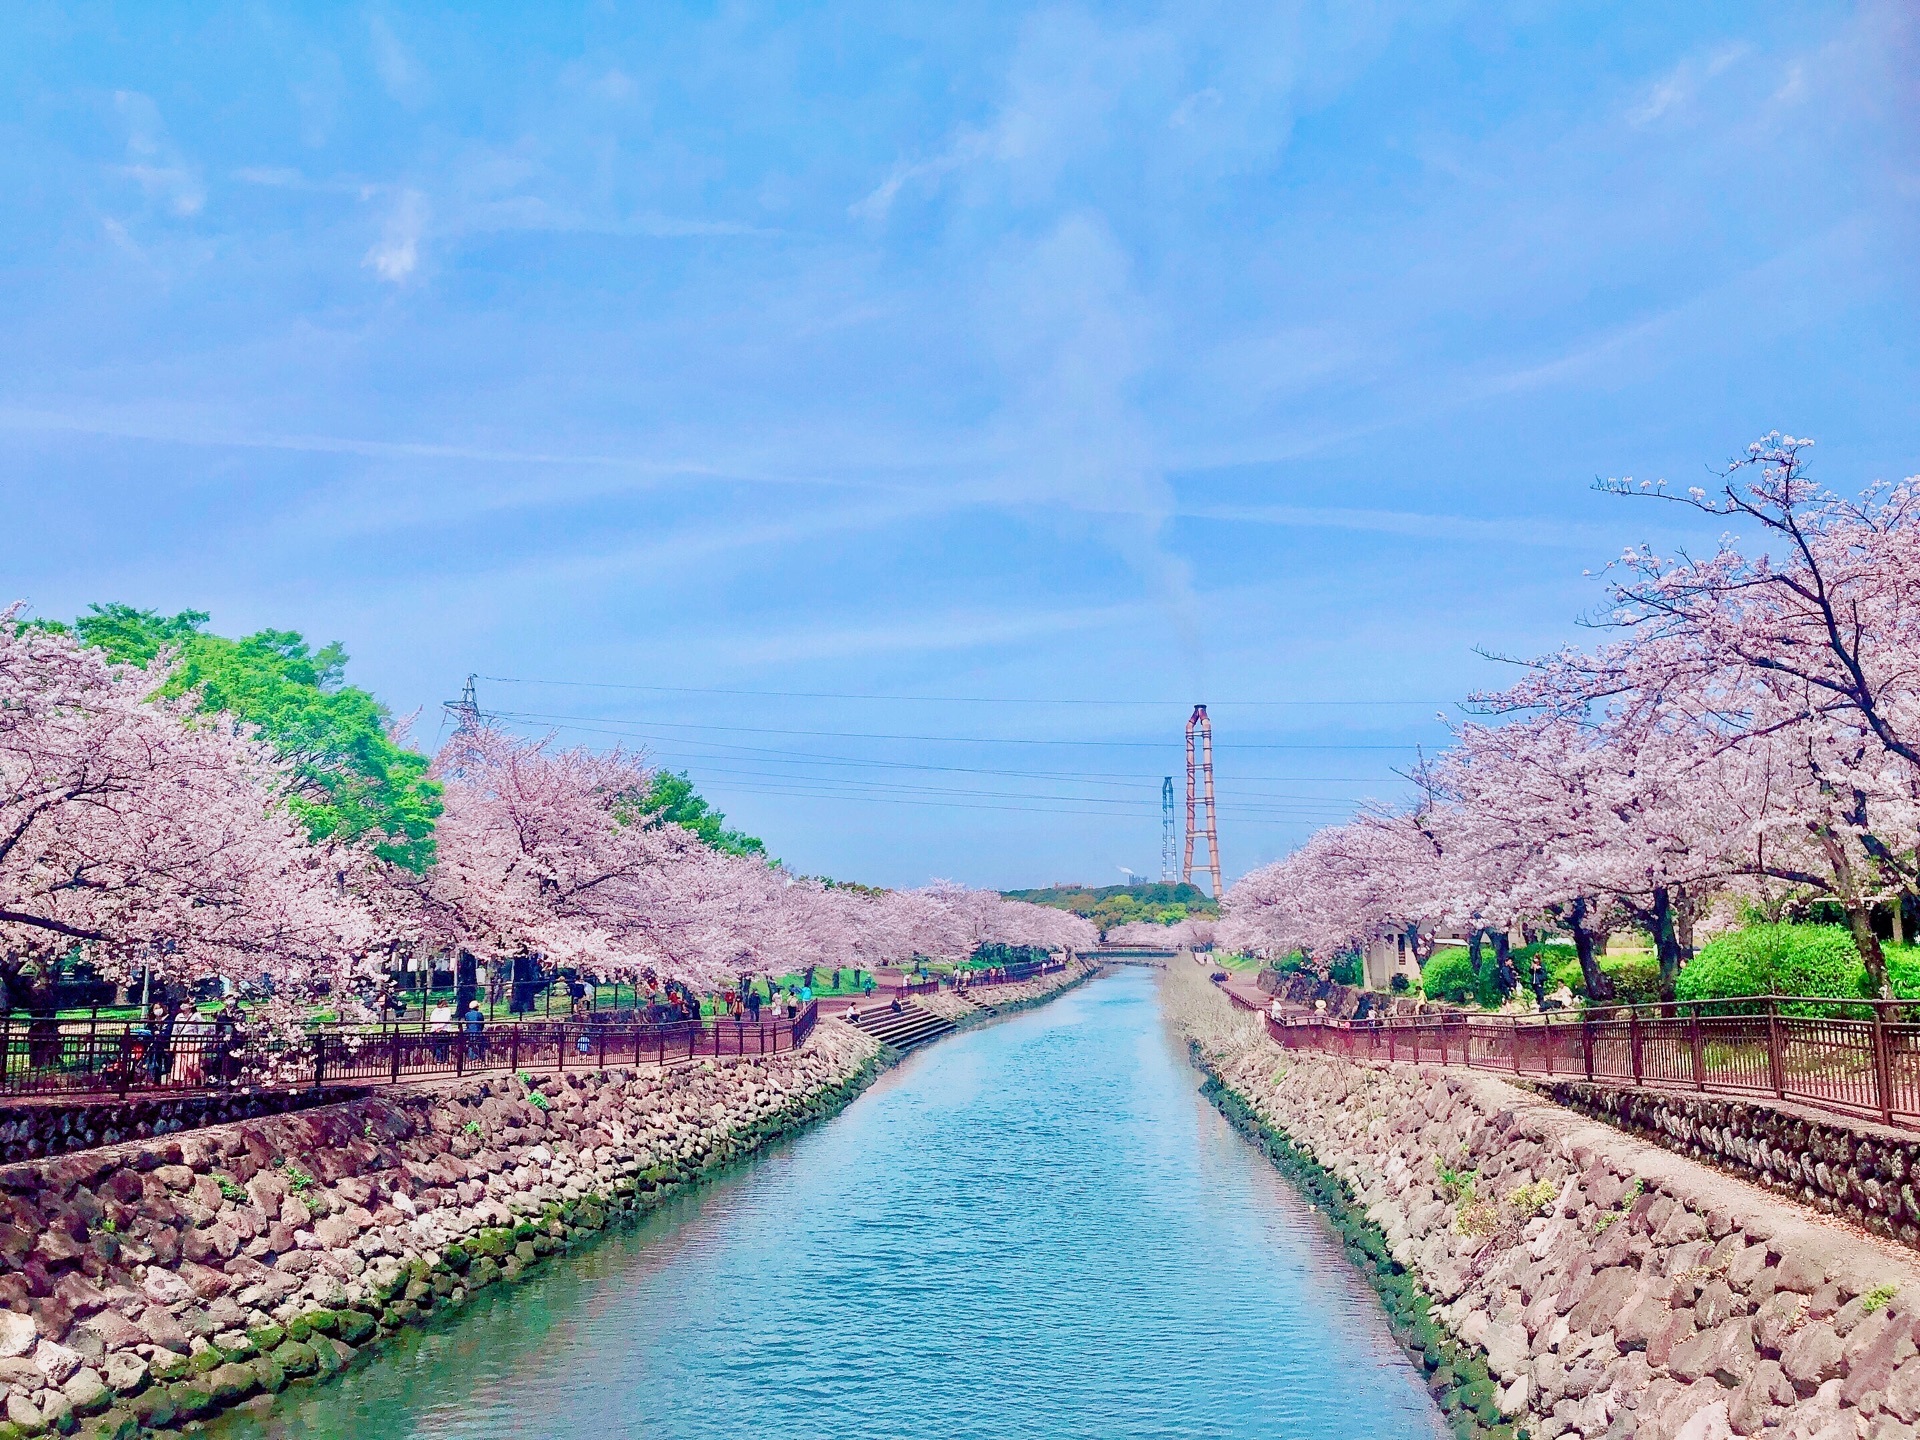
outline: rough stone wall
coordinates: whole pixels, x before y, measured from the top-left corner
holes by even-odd
[[[1681,1093],[1556,1081],[1539,1083],[1536,1088],[1560,1104],[1647,1137],[1681,1154],[1731,1169],[1826,1212],[1837,1214],[1907,1245],[1920,1245],[1920,1139],[1864,1121],[1840,1120],[1761,1102],[1731,1100]]]
[[[1328,1015],[1337,1019],[1363,1018],[1381,1007],[1382,997],[1376,992],[1337,983],[1307,972],[1282,973],[1271,968],[1264,968],[1257,974],[1255,983],[1258,989],[1284,1002],[1305,1007],[1320,1001],[1326,1001]]]
[[[1912,1440],[1920,1435],[1920,1267],[1903,1251],[1802,1211],[1763,1191],[1580,1116],[1490,1076],[1281,1051],[1258,1028],[1217,1015],[1191,1026],[1219,1076],[1259,1114],[1342,1179],[1433,1302],[1432,1317],[1484,1356],[1515,1434],[1649,1440],[1720,1440],[1735,1433],[1787,1440]]]
[[[366,1086],[331,1087],[224,1094],[106,1096],[67,1100],[23,1100],[0,1106],[0,1163],[10,1163],[160,1136],[222,1123],[345,1102],[366,1094]]]
[[[0,1436],[71,1426],[78,1415],[101,1436],[182,1422],[307,1374],[337,1370],[368,1340],[521,1270],[608,1217],[768,1139],[850,1093],[876,1062],[878,1043],[849,1027],[826,1021],[802,1049],[775,1055],[540,1077],[499,1075],[375,1093],[344,1104],[197,1130],[188,1134],[0,1168]]]

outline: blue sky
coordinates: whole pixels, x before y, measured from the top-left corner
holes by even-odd
[[[0,572],[6,591],[57,617],[98,599],[210,610],[222,632],[281,625],[348,645],[353,675],[436,732],[439,703],[476,671],[483,705],[578,741],[645,745],[800,868],[883,883],[1111,881],[1158,870],[1158,796],[1192,699],[1213,703],[1228,877],[1281,853],[1364,796],[1392,796],[1412,746],[1444,739],[1440,706],[1503,673],[1477,651],[1533,653],[1582,637],[1605,561],[1633,541],[1711,543],[1659,507],[1595,495],[1596,476],[1698,478],[1766,429],[1815,435],[1821,476],[1839,488],[1919,472],[1920,30],[1898,4],[1156,6],[428,6],[14,5],[0,66]]]

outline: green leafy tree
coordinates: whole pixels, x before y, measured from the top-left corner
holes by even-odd
[[[1090,919],[1104,930],[1135,921],[1173,925],[1192,916],[1215,917],[1220,909],[1216,901],[1191,884],[1168,882],[1147,882],[1138,884],[1095,887],[1064,885],[1001,892],[1008,898],[1063,909]]]
[[[654,774],[652,784],[644,801],[644,807],[659,819],[677,824],[692,832],[710,849],[735,856],[765,856],[766,850],[763,840],[725,826],[725,815],[714,810],[696,790],[686,772],[659,771]]]
[[[165,695],[196,693],[205,712],[225,711],[253,726],[294,768],[299,783],[290,805],[316,842],[369,843],[382,858],[416,872],[426,870],[434,856],[434,825],[441,809],[440,786],[428,777],[428,758],[392,739],[392,714],[368,692],[344,682],[346,654],[337,641],[313,651],[299,633],[267,629],[237,640],[206,633],[207,613],[187,610],[171,616],[123,605],[93,605],[73,626],[80,640],[119,661],[145,665],[168,647],[176,652]]]

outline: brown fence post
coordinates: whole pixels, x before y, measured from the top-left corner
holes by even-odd
[[[1689,1021],[1689,1036],[1695,1088],[1703,1092],[1706,1087],[1705,1062],[1703,1039],[1701,1028],[1700,1004],[1695,1002]]]
[[[1784,1098],[1784,1061],[1781,1029],[1777,998],[1768,997],[1768,1053],[1770,1082],[1776,1098]]]
[[[1891,1125],[1893,1108],[1890,1048],[1886,1031],[1883,1007],[1876,1002],[1873,1006],[1873,1040],[1876,1086],[1882,1122]]]
[[[1642,1043],[1636,1006],[1629,1010],[1629,1039],[1631,1074],[1634,1085],[1640,1085],[1643,1080],[1642,1057]]]
[[[1554,1061],[1551,1012],[1543,1012],[1543,1044],[1545,1055],[1545,1072],[1550,1078],[1554,1073]]]
[[[315,1040],[315,1056],[314,1085],[316,1089],[324,1085],[325,1063],[325,1050],[326,1034],[324,1030],[316,1032]]]
[[[519,1068],[518,1060],[519,1040],[519,1023],[514,1023],[511,1028],[510,1051],[510,1068],[517,1072]]]
[[[400,1053],[397,1040],[397,1029],[390,1023],[388,1033],[388,1037],[390,1053],[390,1083],[398,1084],[400,1065]]]
[[[1583,1010],[1582,1019],[1582,1039],[1584,1070],[1586,1080],[1591,1083],[1595,1079],[1594,1058],[1594,1043],[1593,1020]]]
[[[1509,1019],[1510,1037],[1510,1046],[1512,1070],[1516,1075],[1521,1073],[1520,1052],[1520,1028],[1517,1019]]]

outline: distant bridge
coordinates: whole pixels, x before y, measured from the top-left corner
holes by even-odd
[[[1170,948],[1153,948],[1133,946],[1119,947],[1102,947],[1083,953],[1083,958],[1098,963],[1136,964],[1163,967],[1174,958],[1178,952]]]

